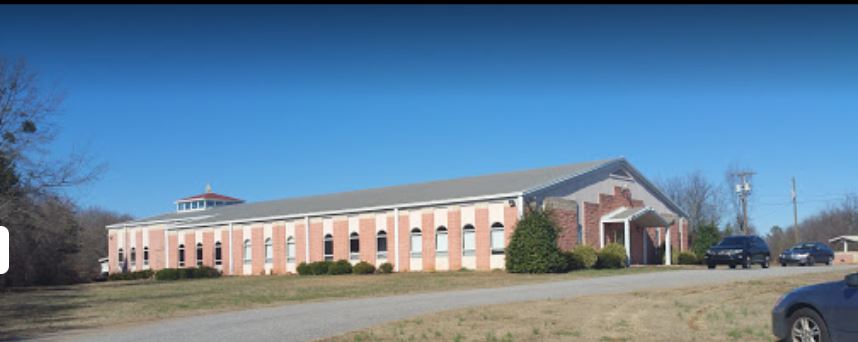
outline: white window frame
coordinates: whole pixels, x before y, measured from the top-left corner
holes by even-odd
[[[246,239],[245,238],[243,247],[244,247],[243,251],[244,251],[243,261],[245,265],[249,265],[252,264],[252,244],[250,239]]]
[[[387,259],[388,239],[386,231],[382,230],[381,230],[377,232],[376,237],[376,243],[377,259]],[[384,243],[385,250],[381,251],[379,247],[379,239],[383,237],[384,238],[385,244]]]
[[[349,244],[350,260],[359,260],[360,258],[360,238],[359,233],[355,232],[352,232],[349,236]],[[354,240],[357,240],[357,251],[353,251],[352,248],[352,244]]]
[[[131,267],[135,267],[136,265],[136,247],[131,247],[129,255],[130,263],[129,263]]]
[[[144,266],[148,266],[149,264],[149,250],[148,246],[144,246],[143,251],[143,264]]]
[[[215,243],[214,252],[214,262],[216,266],[218,265],[222,265],[222,257],[223,255],[222,244],[219,240]],[[218,251],[222,252],[221,253],[220,258],[218,258]]]
[[[296,253],[295,248],[296,248],[295,243],[295,239],[291,236],[289,236],[286,241],[286,245],[287,263],[294,263],[295,261],[295,257]]]
[[[273,241],[271,238],[267,238],[265,241],[264,245],[265,249],[265,263],[272,263],[273,261]]]
[[[327,261],[333,261],[334,257],[333,255],[335,246],[334,245],[334,240],[332,234],[328,234],[324,236],[323,241],[323,250],[324,260]],[[332,243],[331,244],[331,247],[330,254],[326,253],[328,252],[326,247],[328,242]]]
[[[413,228],[410,233],[410,246],[411,252],[410,254],[411,258],[422,258],[423,254],[422,245],[422,231],[418,228]],[[415,238],[417,238],[417,243],[415,243]]]
[[[198,243],[197,243],[195,252],[196,266],[201,267],[199,266],[203,266],[204,247],[202,243],[200,242]]]
[[[496,221],[490,228],[490,246],[492,255],[503,255],[505,252],[505,229],[504,225]],[[495,238],[495,234],[499,232],[500,234],[500,246],[498,247],[495,246],[496,242]]]
[[[178,267],[184,267],[186,262],[186,259],[185,248],[184,244],[180,244],[178,247],[177,262],[178,260]]]
[[[476,256],[476,228],[472,225],[465,225],[462,229],[462,250],[463,256]],[[469,234],[473,243],[472,249],[467,249],[468,239]]]
[[[436,229],[435,240],[436,252],[436,256],[447,256],[449,251],[449,233],[448,229],[444,226],[440,226]],[[441,249],[441,244],[438,242],[443,240],[443,249]]]

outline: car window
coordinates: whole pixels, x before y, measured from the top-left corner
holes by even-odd
[[[748,243],[748,239],[747,239],[743,237],[736,236],[734,237],[728,237],[723,239],[719,244],[720,246],[739,245],[745,245]]]

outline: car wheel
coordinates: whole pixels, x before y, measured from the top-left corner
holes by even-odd
[[[828,331],[824,321],[815,311],[809,308],[802,308],[793,313],[788,319],[790,330],[788,341],[800,342],[811,341],[816,342],[829,341]]]
[[[742,268],[745,269],[749,269],[751,266],[750,257],[746,255],[742,263]]]
[[[788,265],[785,263],[781,263],[782,268],[783,267],[786,267]]]
[[[770,261],[770,257],[768,256],[767,255],[764,259],[763,263],[761,264],[762,266],[762,268],[769,268]]]
[[[731,269],[735,269],[737,265],[735,264],[729,264],[729,268]]]
[[[713,264],[709,264],[708,266],[707,264],[708,269],[715,269],[716,267],[717,266]]]
[[[833,257],[828,257],[827,262],[826,260],[826,265],[830,266],[831,265],[833,264]]]
[[[813,257],[809,257],[807,262],[807,266],[813,266],[815,265],[815,261]]]

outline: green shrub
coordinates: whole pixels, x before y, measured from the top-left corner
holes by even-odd
[[[311,271],[309,264],[305,262],[301,262],[296,268],[297,273],[300,275],[310,275]]]
[[[550,218],[550,213],[543,211],[532,211],[527,214],[517,225],[506,251],[506,268],[509,273],[538,273],[563,272],[567,267],[567,262],[556,245],[557,227]]]
[[[348,260],[338,260],[330,265],[328,269],[328,274],[332,275],[351,274],[352,272],[352,266]]]
[[[393,266],[391,263],[387,262],[381,264],[378,269],[379,273],[386,274],[392,273],[393,271]]]
[[[352,268],[353,273],[356,274],[373,274],[375,271],[375,266],[367,262],[363,261],[362,261],[358,263]]]
[[[152,278],[154,273],[152,270],[143,270],[134,272],[119,273],[109,274],[108,279],[112,281],[127,280],[131,280],[148,279]]]
[[[317,261],[319,262],[314,262],[309,265],[310,271],[309,275],[321,275],[328,274],[328,271],[332,264],[332,262],[328,261]]]
[[[201,266],[196,268],[170,268],[162,269],[156,272],[155,273],[155,280],[170,280],[191,279],[214,278],[221,277],[221,272],[214,268],[206,266]]]
[[[696,254],[689,252],[681,252],[678,256],[678,264],[685,265],[687,265],[698,264],[699,262],[697,257]]]
[[[626,266],[626,251],[624,246],[616,243],[607,244],[602,250],[599,251],[596,266],[599,268],[621,268]]]
[[[570,271],[592,268],[596,265],[596,261],[599,260],[599,256],[595,249],[589,245],[580,245],[565,254],[568,265]]]

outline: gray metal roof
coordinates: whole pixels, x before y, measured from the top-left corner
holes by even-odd
[[[270,217],[287,216],[349,210],[353,209],[397,207],[420,203],[450,201],[479,197],[525,192],[580,175],[612,163],[625,161],[621,158],[616,158],[551,167],[454,179],[329,194],[240,204],[219,207],[203,211],[164,214],[114,225],[108,227],[131,225],[144,222],[187,219],[204,216],[202,218],[192,219],[192,224],[198,224],[231,221],[242,221]]]

